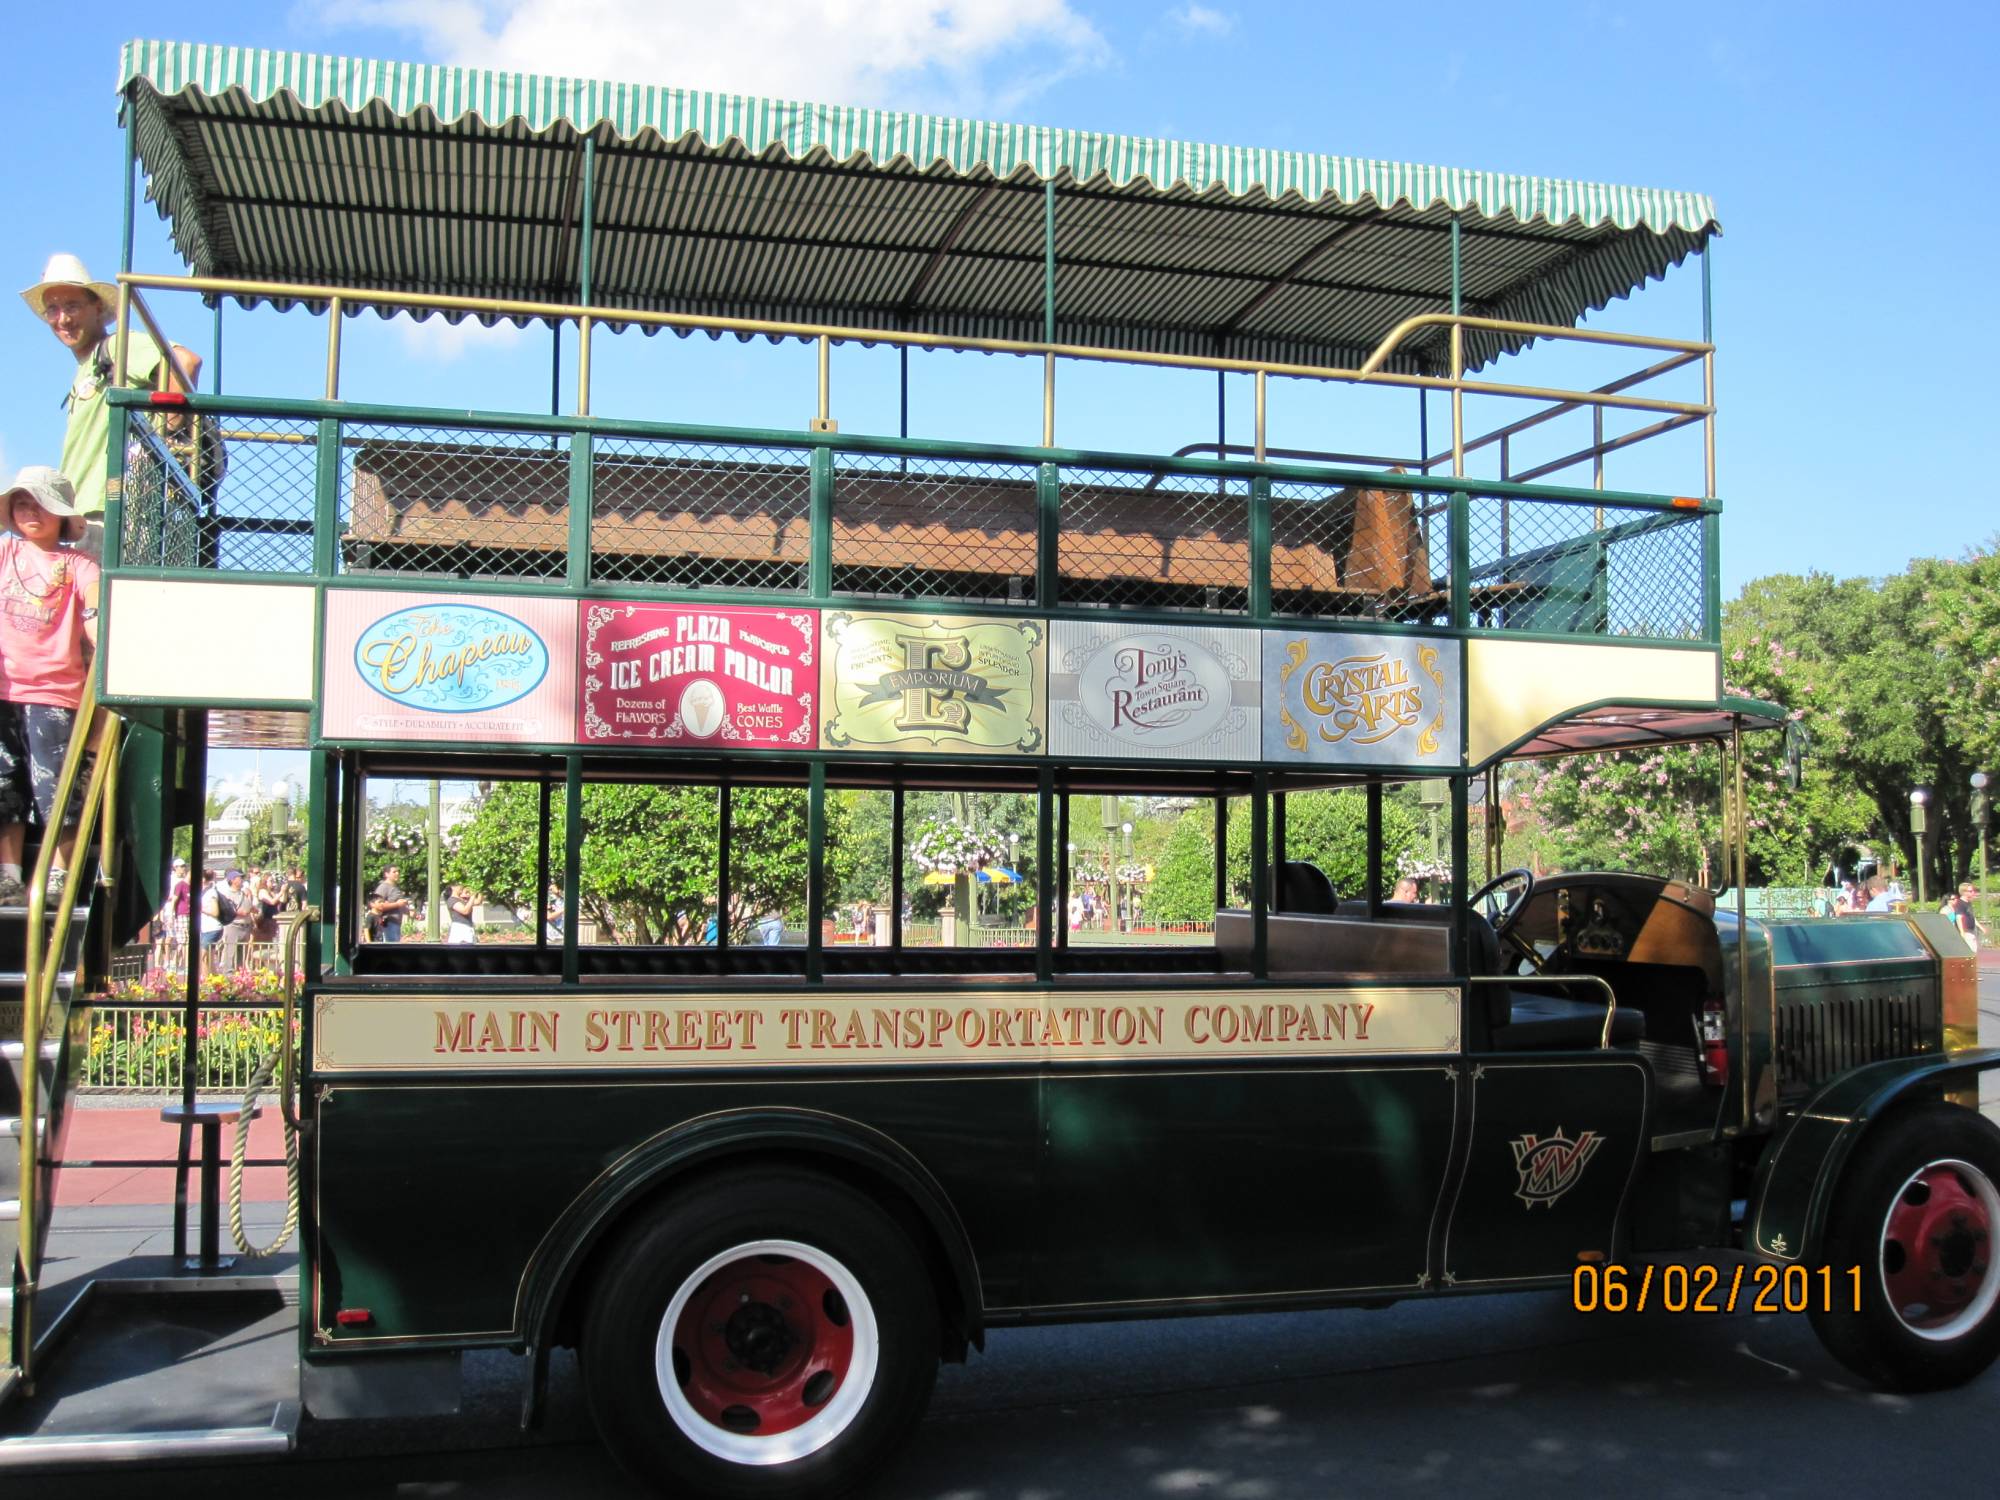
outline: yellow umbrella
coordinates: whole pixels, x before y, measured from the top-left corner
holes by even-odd
[[[932,886],[941,886],[954,884],[957,878],[957,874],[943,871],[933,871],[926,874],[921,883]]]

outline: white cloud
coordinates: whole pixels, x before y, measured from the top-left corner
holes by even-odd
[[[440,364],[453,363],[469,353],[494,354],[510,351],[519,344],[524,331],[510,322],[499,322],[489,327],[469,318],[453,324],[437,316],[418,323],[404,314],[392,319],[405,353],[414,360]]]
[[[1098,31],[1065,0],[802,0],[726,5],[678,0],[308,0],[306,12],[334,30],[364,26],[408,33],[430,60],[455,64],[836,102],[972,110],[1023,100],[1063,77],[1107,63],[1110,52]]]
[[[1187,0],[1167,12],[1167,19],[1183,34],[1193,36],[1221,37],[1231,33],[1236,25],[1235,16],[1200,4],[1195,0]]]

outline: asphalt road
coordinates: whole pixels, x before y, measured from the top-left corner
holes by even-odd
[[[945,1370],[929,1415],[903,1460],[864,1493],[886,1500],[1064,1500],[1106,1496],[1210,1496],[1242,1500],[1456,1491],[1477,1496],[1793,1496],[1992,1493],[1990,1435],[2000,1424],[2000,1371],[1958,1391],[1908,1400],[1859,1389],[1818,1347],[1803,1317],[1578,1316],[1562,1297],[1538,1294],[1358,1311],[1203,1319],[999,1333],[969,1366]],[[548,1430],[525,1441],[510,1425],[517,1368],[496,1355],[474,1365],[469,1413],[449,1423],[320,1424],[302,1434],[302,1453],[282,1467],[198,1469],[44,1479],[63,1500],[260,1492],[296,1497],[447,1497],[634,1496],[647,1493],[624,1477],[591,1436],[571,1363],[556,1366]]]

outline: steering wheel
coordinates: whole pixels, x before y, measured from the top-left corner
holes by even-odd
[[[1489,916],[1498,939],[1527,961],[1533,970],[1540,973],[1544,966],[1540,953],[1516,934],[1515,928],[1536,886],[1536,878],[1532,871],[1523,867],[1516,867],[1503,872],[1487,882],[1471,895],[1468,904],[1475,910],[1506,895],[1506,902]]]

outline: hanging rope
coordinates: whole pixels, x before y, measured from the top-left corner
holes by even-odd
[[[238,1250],[253,1259],[278,1253],[289,1242],[297,1226],[299,1211],[299,1154],[296,1128],[288,1112],[282,1110],[286,1173],[286,1215],[276,1238],[264,1247],[253,1246],[246,1236],[242,1220],[242,1189],[251,1122],[259,1094],[269,1085],[280,1054],[274,1053],[265,1058],[251,1079],[237,1121],[231,1160],[228,1192],[230,1233]],[[292,1041],[288,1035],[281,1044],[290,1047]]]

